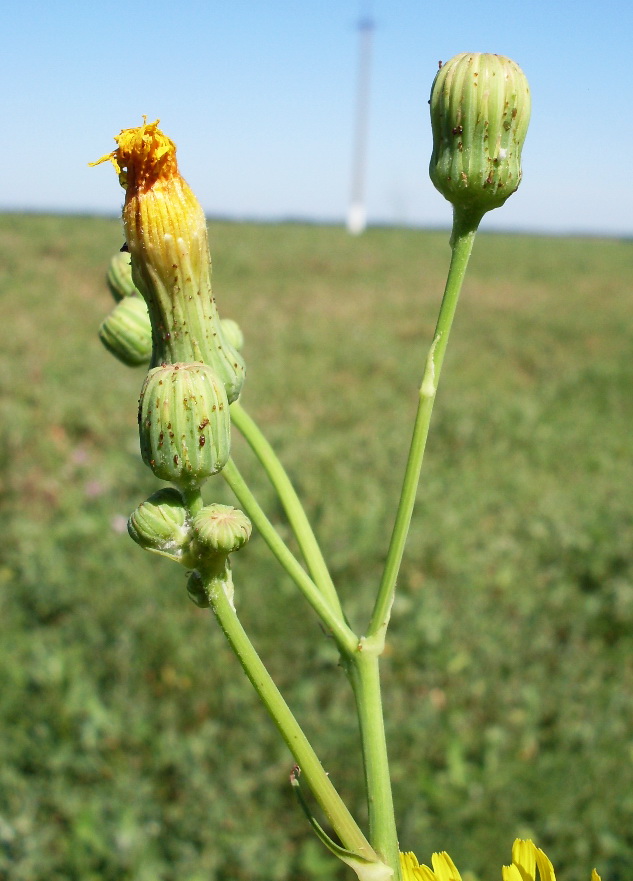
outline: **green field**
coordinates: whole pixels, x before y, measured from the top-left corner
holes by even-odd
[[[401,846],[427,862],[432,851],[448,849],[466,879],[499,879],[515,836],[532,836],[553,860],[559,881],[588,880],[595,864],[606,881],[631,881],[633,873],[633,241],[480,234],[446,360],[384,665],[385,705]],[[350,878],[312,837],[287,782],[292,760],[259,706],[210,614],[188,601],[182,568],[141,551],[125,533],[125,519],[159,484],[137,455],[136,403],[144,371],[124,368],[102,349],[95,331],[113,303],[103,281],[106,264],[123,240],[119,221],[90,218],[0,215],[2,522],[0,579],[0,881],[311,881]],[[398,496],[419,383],[449,260],[448,233],[376,228],[355,239],[336,227],[211,223],[215,291],[221,315],[238,320],[245,334],[248,376],[243,399],[270,437],[305,501],[355,626],[362,628],[371,608]],[[238,612],[341,792],[362,818],[361,773],[351,697],[333,645],[256,536],[234,564]],[[235,458],[286,537],[280,509],[244,443],[235,439]],[[232,501],[219,476],[205,485],[206,501]]]

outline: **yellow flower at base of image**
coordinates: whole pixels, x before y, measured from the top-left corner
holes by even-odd
[[[544,852],[535,846],[531,840],[515,839],[512,850],[512,865],[502,867],[502,881],[556,881],[554,870],[551,862]],[[403,881],[462,881],[460,874],[447,852],[432,854],[432,869],[425,865],[420,865],[414,853],[400,853],[400,862]],[[590,881],[602,881],[594,868]]]
[[[400,853],[401,870],[403,881],[462,881],[461,876],[449,855],[445,852],[432,854],[432,862],[433,870],[424,865],[421,866],[413,853]]]

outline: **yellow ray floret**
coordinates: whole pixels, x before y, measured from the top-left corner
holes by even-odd
[[[531,840],[516,839],[512,849],[512,865],[502,867],[502,881],[537,881],[537,867],[538,869],[538,881],[556,881],[552,863],[542,850],[536,847]],[[403,881],[461,881],[461,876],[447,852],[432,854],[432,869],[425,865],[421,866],[413,853],[400,853],[401,872]],[[602,881],[594,868],[590,881]]]
[[[461,881],[461,876],[449,855],[445,852],[432,854],[432,862],[433,870],[424,865],[421,866],[413,853],[400,853],[401,870],[403,881]]]
[[[130,185],[142,190],[152,186],[160,178],[175,177],[178,173],[176,158],[176,145],[158,127],[159,120],[149,124],[144,116],[144,125],[123,130],[115,138],[117,149],[105,155],[90,165],[94,166],[110,160],[118,174],[122,186],[127,189]]]

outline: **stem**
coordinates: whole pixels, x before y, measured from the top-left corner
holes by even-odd
[[[194,517],[200,510],[203,506],[203,502],[199,485],[190,489],[183,490],[183,495],[186,505],[189,510],[191,516]]]
[[[378,643],[383,643],[391,612],[396,584],[415,501],[430,422],[442,365],[459,295],[471,252],[480,217],[467,216],[456,208],[454,214],[451,242],[452,254],[448,276],[433,340],[427,359],[419,395],[418,407],[400,499],[382,579],[368,631],[368,637],[375,637]]]
[[[221,473],[233,492],[274,555],[297,585],[304,596],[333,636],[339,649],[348,654],[354,652],[358,644],[358,638],[331,606],[279,535],[250,490],[232,459],[230,459]]]
[[[232,421],[241,432],[264,468],[281,501],[311,575],[314,581],[333,609],[343,620],[344,616],[339,598],[323,556],[311,526],[295,490],[286,472],[273,449],[255,422],[244,409],[238,400],[232,404],[230,409]]]
[[[354,693],[359,721],[369,816],[370,842],[379,855],[394,872],[393,881],[400,881],[399,847],[395,820],[382,708],[379,672],[379,656],[374,652],[359,651],[345,663]]]
[[[315,797],[342,843],[347,849],[368,859],[375,858],[374,851],[355,821],[328,777],[313,749],[247,636],[224,591],[222,579],[212,574],[204,573],[205,587],[213,612],[247,676],[265,706],[288,747],[301,769],[302,779],[307,782]]]

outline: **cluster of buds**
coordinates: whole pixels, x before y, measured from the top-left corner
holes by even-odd
[[[171,558],[194,570],[189,593],[199,605],[209,604],[195,587],[204,581],[200,573],[212,571],[229,591],[230,576],[228,556],[250,537],[250,523],[240,511],[222,506],[210,506],[193,515],[187,504],[187,493],[198,491],[203,481],[222,470],[230,455],[230,404],[238,398],[244,381],[244,363],[239,353],[244,339],[236,322],[220,319],[211,288],[211,268],[206,221],[202,208],[178,170],[175,144],[153,123],[122,131],[116,138],[118,148],[96,162],[112,161],[125,192],[123,219],[126,242],[123,251],[112,258],[106,280],[117,305],[100,327],[99,336],[106,347],[126,365],[150,367],[141,391],[138,415],[142,459],[157,477],[177,486],[157,492],[137,509],[129,520],[129,534],[142,547]],[[234,527],[239,538],[226,538]]]
[[[187,585],[187,591],[192,601],[200,607],[209,607],[209,590],[222,589],[233,601],[233,588],[229,555],[241,549],[249,540],[251,533],[251,522],[242,511],[226,505],[214,504],[203,507],[193,516],[182,493],[176,488],[165,488],[155,493],[135,510],[128,521],[128,531],[133,540],[146,550],[165,556],[192,570]]]

